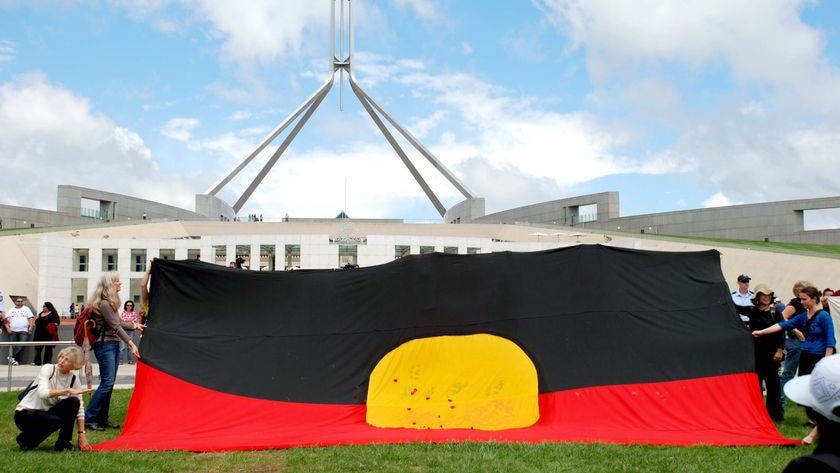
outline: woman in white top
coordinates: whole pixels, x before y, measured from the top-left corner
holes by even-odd
[[[80,450],[89,450],[90,446],[86,438],[82,394],[90,391],[82,388],[80,379],[71,371],[80,369],[83,363],[83,353],[78,346],[71,346],[61,350],[58,355],[56,365],[46,364],[42,366],[38,377],[33,384],[33,389],[28,392],[16,407],[14,418],[15,424],[21,431],[16,440],[21,449],[25,451],[34,449],[56,431],[60,431],[53,449],[60,451],[72,449],[73,425],[77,425],[79,434],[78,445]]]

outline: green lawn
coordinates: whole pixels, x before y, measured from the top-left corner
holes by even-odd
[[[334,447],[227,453],[154,452],[75,452],[55,453],[51,451],[54,436],[34,452],[19,452],[14,438],[18,432],[11,417],[17,401],[16,394],[3,392],[0,396],[0,409],[8,414],[0,425],[0,448],[4,470],[15,473],[36,472],[54,473],[95,471],[112,473],[119,472],[371,472],[413,473],[418,472],[497,472],[501,473],[534,472],[751,472],[780,472],[790,459],[810,452],[811,448],[753,447],[672,447],[622,446],[602,444],[505,444],[489,443],[417,444]],[[788,406],[786,421],[779,426],[783,434],[793,438],[800,438],[808,432],[802,425],[805,419],[802,408]],[[131,390],[116,390],[112,402],[112,420],[122,421]],[[94,444],[117,436],[117,431],[109,430],[105,432],[89,432],[89,440]]]

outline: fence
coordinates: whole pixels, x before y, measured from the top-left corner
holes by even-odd
[[[15,342],[0,342],[0,353],[2,353],[2,347],[8,347],[8,359],[11,359],[13,352],[13,348],[16,346],[67,346],[74,345],[76,342],[72,341],[33,341],[21,342],[23,341]],[[7,385],[7,392],[12,390],[12,382],[14,365],[11,363],[8,364]],[[84,377],[83,373],[80,374]]]

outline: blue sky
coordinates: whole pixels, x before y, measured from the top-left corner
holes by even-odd
[[[840,195],[837,171],[840,140],[840,2],[793,0],[660,1],[650,0],[515,0],[491,3],[475,0],[353,0],[355,75],[365,91],[424,143],[473,193],[486,199],[487,213],[542,201],[604,191],[620,191],[622,216],[742,203]],[[55,209],[55,185],[72,184],[119,192],[194,209],[194,194],[206,192],[329,77],[329,2],[208,0],[0,1],[0,157],[7,180],[0,190],[1,203]],[[275,219],[282,217],[332,217],[345,207],[351,217],[439,220],[440,216],[344,83],[342,100],[339,82],[241,211]],[[409,156],[447,208],[462,200],[462,195],[413,150]],[[235,202],[285,134],[219,193],[227,202]]]

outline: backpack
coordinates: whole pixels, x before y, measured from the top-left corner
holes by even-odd
[[[26,388],[21,391],[17,396],[18,400],[22,401],[29,392],[37,388],[39,386],[33,383],[38,379],[36,378],[29,383]],[[57,366],[53,365],[53,370],[50,376],[50,380],[55,375],[56,367]],[[76,376],[73,373],[73,377],[71,380],[70,386],[72,387],[75,383]]]
[[[78,346],[82,347],[86,339],[91,347],[95,343],[100,336],[104,336],[104,331],[101,323],[96,322],[93,312],[89,307],[85,307],[76,317],[73,333],[73,339]]]

